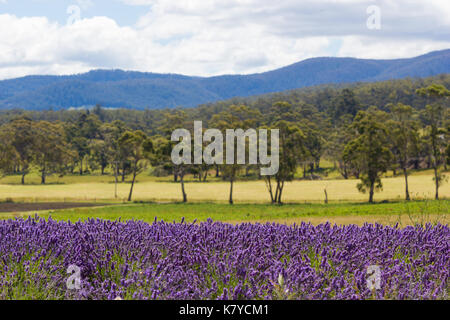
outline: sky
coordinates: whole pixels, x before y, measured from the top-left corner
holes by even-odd
[[[119,69],[163,73],[174,73],[199,76],[209,76],[225,74],[247,74],[268,71],[309,58],[325,56],[385,59],[414,57],[432,51],[450,48],[450,0],[444,0],[85,0],[0,0],[0,79],[5,79],[37,74],[69,74],[82,73],[94,69]]]

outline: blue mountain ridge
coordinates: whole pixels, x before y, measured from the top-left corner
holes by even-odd
[[[0,81],[0,109],[20,108],[29,110],[62,109],[100,104],[105,107],[147,109],[182,107],[192,107],[200,104],[238,97],[245,97],[324,84],[336,84],[360,82],[370,82],[411,77],[427,77],[450,72],[450,49],[432,52],[415,58],[388,60],[325,57],[308,59],[279,69],[263,73],[244,75],[228,75],[208,77],[194,77],[175,74],[163,74],[117,70],[94,70],[83,74],[59,76],[30,76]]]

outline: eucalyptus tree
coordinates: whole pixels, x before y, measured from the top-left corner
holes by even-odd
[[[360,173],[360,178],[361,182],[357,185],[358,190],[364,193],[369,191],[369,203],[373,203],[374,191],[382,189],[381,175],[387,171],[391,163],[392,154],[389,148],[389,141],[388,130],[385,124],[387,118],[385,112],[379,111],[375,106],[366,111],[359,111],[354,120],[352,127],[356,137],[348,143],[344,150],[344,159],[349,162],[352,167],[356,167]]]
[[[295,124],[282,120],[275,123],[272,127],[279,130],[279,163],[278,172],[272,176],[269,175],[264,177],[266,184],[272,203],[282,204],[282,196],[286,182],[292,181],[299,166],[307,153],[304,143],[306,138],[301,129]],[[275,187],[272,183],[272,177],[275,181]]]
[[[157,129],[157,131],[172,147],[171,138],[172,134],[174,130],[183,128],[188,129],[192,129],[192,124],[189,123],[187,114],[185,110],[172,110],[168,111],[164,111],[164,118],[160,121],[160,125]],[[181,179],[182,189],[184,189],[184,178],[190,166],[186,164],[174,165],[171,160],[170,152],[163,157],[166,161],[164,166],[172,172],[174,182],[178,182],[179,177]],[[183,191],[183,198],[185,198],[185,194]]]
[[[74,158],[74,153],[70,145],[68,145],[65,132],[61,124],[44,121],[40,121],[35,123],[35,132],[36,136],[34,152],[33,163],[38,167],[41,174],[41,184],[45,184],[47,176],[53,173],[63,174],[66,169],[66,165]]]
[[[85,158],[89,155],[91,150],[90,148],[93,140],[99,137],[101,123],[98,119],[98,117],[94,114],[81,113],[78,118],[74,121],[68,122],[65,124],[65,128],[68,141],[76,152],[76,160],[79,165],[79,172],[81,176],[84,173],[83,166]]]
[[[426,137],[430,147],[431,163],[434,171],[435,191],[435,199],[439,200],[439,187],[444,183],[446,179],[445,175],[441,172],[440,167],[445,162],[445,151],[448,146],[448,134],[444,126],[444,122],[449,121],[443,117],[448,116],[448,114],[450,91],[442,85],[433,84],[433,85],[423,88],[417,90],[416,93],[421,96],[426,98],[428,103],[423,113],[426,123]]]
[[[16,156],[16,152],[14,148],[10,142],[13,139],[12,132],[8,130],[4,126],[0,128],[0,176],[8,174],[12,171],[14,164]]]
[[[414,118],[414,109],[410,106],[401,103],[389,106],[391,118],[387,123],[392,152],[394,156],[395,162],[403,172],[405,180],[405,199],[410,201],[410,196],[408,182],[408,166],[411,158],[418,155],[418,148],[420,143],[419,130],[420,129],[419,124]]]
[[[153,145],[150,139],[141,131],[137,130],[138,131],[126,131],[118,140],[118,144],[122,152],[131,163],[132,173],[132,178],[128,201],[132,201],[132,195],[137,175],[139,174],[147,167],[149,155],[153,150]]]
[[[246,146],[245,150],[248,150],[252,142],[250,137],[255,128],[259,127],[262,116],[258,110],[244,105],[231,105],[227,110],[213,116],[209,123],[209,127],[220,130],[223,134],[232,130],[236,133],[238,129],[242,130]],[[240,170],[246,165],[238,163],[237,158],[238,149],[237,151],[236,135],[231,141],[227,141],[227,147],[224,153],[227,159],[234,158],[233,164],[227,163],[220,164],[222,177],[230,182],[229,197],[229,203],[234,204],[233,193],[234,183]],[[229,147],[231,143],[233,147]]]
[[[7,142],[14,148],[16,156],[16,172],[20,173],[21,177],[21,183],[25,185],[25,176],[29,174],[31,165],[33,160],[33,155],[36,141],[35,124],[31,119],[23,116],[17,119],[16,119],[5,125],[5,129],[11,133],[11,139]]]

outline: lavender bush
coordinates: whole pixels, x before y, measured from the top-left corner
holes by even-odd
[[[401,229],[379,225],[349,226],[340,227],[327,224],[316,226],[305,224],[290,226],[274,224],[247,224],[233,225],[209,221],[199,224],[155,222],[151,224],[137,221],[119,222],[96,220],[74,223],[59,222],[49,219],[30,218],[0,221],[0,299],[134,299],[448,299],[449,253],[450,232],[447,225],[427,225]],[[72,264],[81,269],[81,285],[79,290],[67,288],[67,269]],[[367,286],[368,266],[378,266],[380,271],[379,289]]]

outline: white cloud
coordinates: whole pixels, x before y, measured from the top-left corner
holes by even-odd
[[[450,48],[450,0],[413,1],[399,0],[283,0],[279,1],[267,0],[120,0],[128,5],[148,5],[147,13],[140,18],[134,26],[125,27],[106,17],[97,17],[81,20],[69,26],[54,23],[43,17],[20,18],[9,14],[0,15],[0,30],[8,30],[0,33],[0,79],[32,74],[61,74],[82,72],[95,68],[118,68],[144,71],[180,73],[192,75],[208,75],[261,72],[290,64],[309,57],[334,55],[367,58],[392,58],[409,57],[439,49]],[[373,31],[366,28],[366,7],[374,4],[380,6],[382,14],[381,30]],[[92,0],[78,0],[78,5],[91,6]]]

